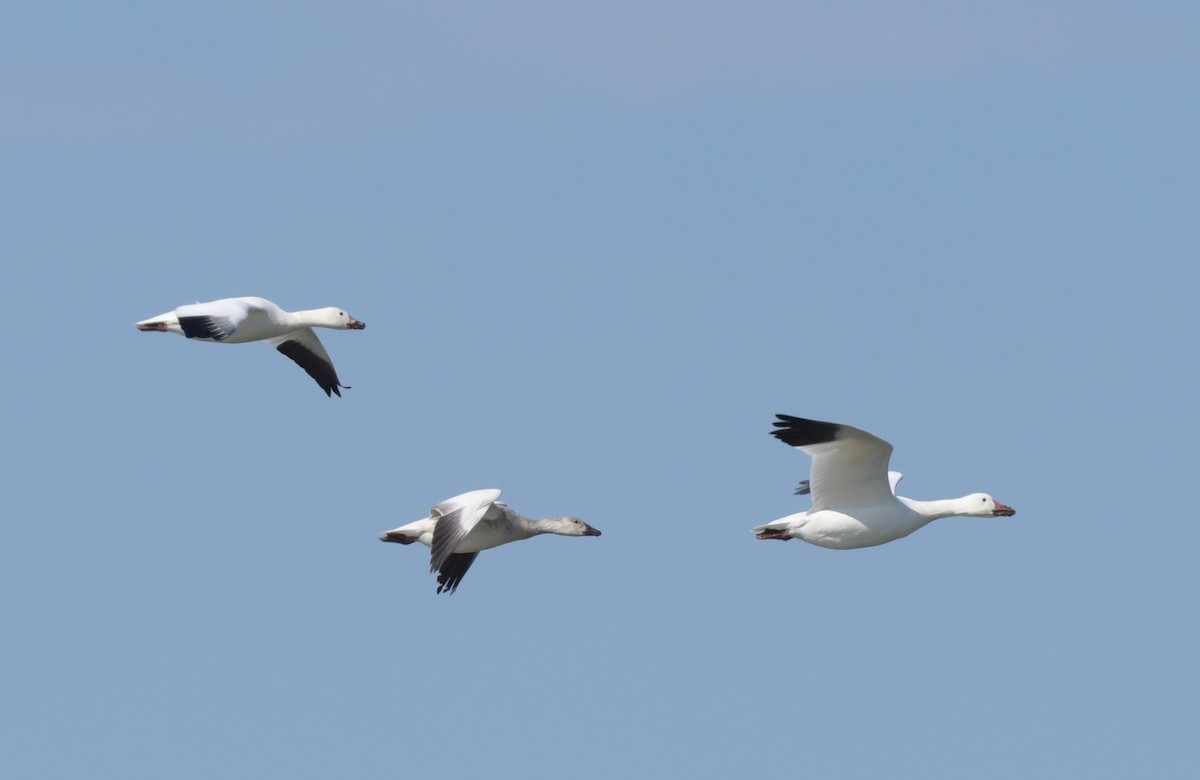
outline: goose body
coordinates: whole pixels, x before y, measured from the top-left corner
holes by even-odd
[[[953,499],[922,501],[899,496],[895,492],[902,474],[887,470],[893,447],[887,442],[867,432],[850,426],[777,414],[775,437],[813,457],[811,477],[797,489],[796,494],[812,493],[813,508],[754,528],[757,538],[783,540],[797,538],[816,545],[833,549],[850,549],[874,546],[905,537],[936,519],[953,516],[1012,516],[1016,511],[982,492]]]
[[[231,344],[264,341],[295,362],[308,373],[329,396],[348,386],[341,384],[329,356],[312,328],[321,327],[336,329],[364,329],[365,325],[337,307],[290,312],[265,299],[257,297],[238,297],[181,306],[172,311],[135,323],[138,330],[176,333],[197,341]]]
[[[416,542],[431,548],[430,572],[437,572],[438,592],[453,593],[480,551],[547,533],[569,536],[600,536],[601,532],[578,518],[570,516],[542,519],[533,519],[522,516],[498,500],[501,494],[499,489],[483,489],[465,493],[443,501],[431,509],[428,517],[383,533],[379,540],[407,545]]]

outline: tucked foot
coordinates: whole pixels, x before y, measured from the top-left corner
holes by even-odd
[[[790,533],[787,529],[775,529],[765,528],[755,535],[757,539],[771,539],[783,541],[787,541],[791,538]]]
[[[137,324],[137,328],[142,331],[152,331],[167,332],[168,328],[166,322],[156,322],[154,323],[145,323]]]

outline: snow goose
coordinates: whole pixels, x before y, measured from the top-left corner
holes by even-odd
[[[813,505],[809,511],[791,515],[753,529],[759,539],[801,539],[812,544],[833,549],[851,549],[879,545],[907,536],[935,519],[953,516],[1012,516],[1016,511],[984,493],[975,493],[960,498],[930,501],[920,501],[898,496],[895,492],[902,474],[887,469],[893,447],[887,442],[867,432],[850,426],[801,418],[780,414],[771,435],[813,457],[810,481],[801,482],[796,494],[812,493]]]
[[[182,306],[170,312],[135,323],[138,330],[176,333],[200,341],[219,343],[242,343],[254,341],[265,341],[305,370],[329,396],[335,393],[341,396],[340,388],[349,388],[340,383],[330,358],[312,328],[319,327],[338,329],[364,329],[365,325],[337,307],[288,312],[270,301],[257,297],[238,297]]]
[[[438,593],[453,593],[480,551],[547,533],[569,536],[600,536],[601,532],[578,518],[570,516],[542,519],[531,519],[523,516],[497,500],[502,492],[497,489],[483,489],[465,493],[446,500],[432,508],[428,517],[383,533],[379,540],[407,545],[417,541],[431,548],[431,572],[437,571]]]

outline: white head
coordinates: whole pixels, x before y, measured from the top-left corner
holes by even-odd
[[[1016,513],[1014,509],[997,501],[987,493],[973,493],[958,500],[964,510],[959,513],[968,516],[986,517],[999,516],[1012,516]]]
[[[325,327],[335,329],[364,329],[366,324],[355,319],[344,310],[336,307],[326,307],[308,312],[310,323],[315,326]]]

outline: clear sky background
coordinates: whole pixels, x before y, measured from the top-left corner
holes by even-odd
[[[17,3],[0,24],[0,197],[4,228],[3,537],[0,543],[0,775],[43,778],[478,777],[1192,777],[1197,763],[1197,401],[1200,9],[1193,3],[321,3]],[[755,540],[749,528],[809,506],[791,493],[810,461],[767,435],[777,411],[857,425],[893,442],[904,495],[930,499],[986,490],[1018,511],[1014,518],[944,520],[886,547],[845,552]],[[336,304],[367,323],[366,331],[320,332],[349,391],[330,400],[296,366],[264,345],[212,346],[133,330],[133,322],[190,302],[258,294],[292,310]],[[528,516],[576,514],[603,531],[601,539],[542,538],[483,553],[454,596],[436,596],[426,548],[380,544],[376,536],[461,491],[490,487]]]

